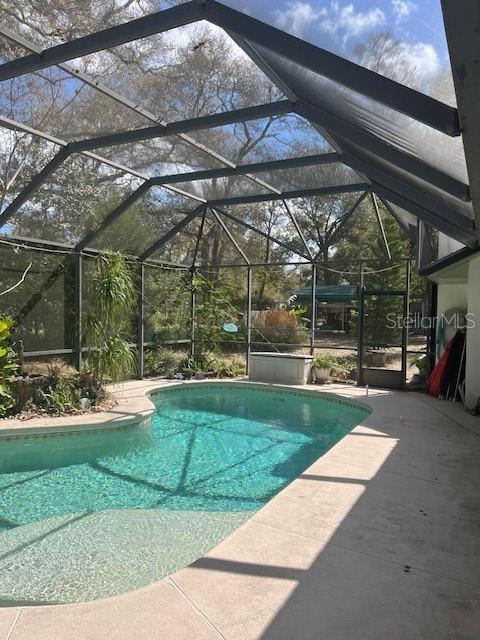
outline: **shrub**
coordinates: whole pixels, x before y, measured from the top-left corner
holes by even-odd
[[[18,367],[16,355],[12,347],[12,338],[11,331],[13,324],[13,320],[9,317],[0,317],[0,417],[5,416],[10,409],[15,406],[15,401],[12,395],[10,384],[15,378]]]
[[[180,366],[178,372],[183,378],[188,379],[194,377],[196,373],[202,371],[202,367],[199,363],[195,358],[186,356]]]
[[[145,303],[145,315],[147,327],[151,328],[153,341],[159,344],[168,341],[186,337],[189,333],[191,313],[190,305],[191,285],[189,272],[175,271],[170,270],[166,272],[155,269],[154,273],[147,272],[145,289],[147,293]]]
[[[427,376],[429,372],[429,360],[428,355],[424,354],[418,356],[411,361],[411,365],[417,367],[419,371],[419,374],[423,376]]]
[[[161,375],[165,377],[172,377],[179,372],[180,368],[185,365],[187,358],[186,354],[183,352],[175,351],[168,348],[158,346],[160,347],[153,347],[146,352],[145,359],[145,368],[150,374]]]
[[[245,374],[245,363],[241,357],[226,358],[222,358],[212,354],[207,354],[203,363],[202,370],[212,372],[214,376],[219,378],[226,377],[231,378],[241,376]]]
[[[319,369],[323,369],[334,370],[339,366],[335,357],[328,355],[323,355],[318,357],[313,360],[312,365],[313,366]]]
[[[57,357],[47,360],[28,360],[23,367],[24,371],[30,375],[48,377],[54,370],[58,376],[59,375],[66,377],[73,377],[78,371],[67,361]]]
[[[91,356],[91,362],[99,380],[104,381],[105,377],[114,383],[128,379],[135,372],[136,366],[136,358],[134,353],[127,340],[118,335],[104,336],[98,347]]]
[[[280,343],[296,345],[301,344],[307,344],[308,340],[308,334],[303,328],[301,324],[297,313],[293,313],[285,309],[278,308],[265,310],[256,314],[253,319],[252,325],[255,330],[253,340],[258,341],[263,338],[270,343]]]
[[[39,389],[34,397],[34,401],[49,413],[71,413],[77,411],[79,407],[79,402],[81,395],[81,390],[79,386],[79,377],[76,371],[72,371],[65,367],[62,362],[62,365],[52,364],[48,370],[48,381],[44,388]]]
[[[192,280],[192,288],[197,297],[196,314],[196,349],[199,354],[211,348],[217,348],[219,344],[225,340],[225,334],[223,326],[226,322],[232,322],[236,324],[241,324],[241,315],[233,302],[233,296],[232,287],[220,280],[210,280],[197,273]],[[245,339],[240,330],[236,333],[228,334],[228,341],[241,342]]]
[[[87,383],[83,379],[83,375],[78,373],[74,368],[61,361],[57,360],[48,365],[45,380],[40,387],[34,390],[32,399],[25,406],[26,410],[56,415],[78,413],[81,409],[80,402],[81,398],[86,398],[89,402],[87,409],[91,406],[98,407],[99,403],[107,399],[108,395],[95,379]]]

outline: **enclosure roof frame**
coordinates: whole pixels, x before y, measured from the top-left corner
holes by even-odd
[[[88,139],[68,142],[4,117],[0,118],[0,125],[42,137],[60,146],[59,151],[21,191],[0,215],[1,228],[71,154],[81,153],[144,181],[141,185],[78,242],[74,250],[81,251],[155,185],[195,201],[196,207],[138,257],[140,261],[146,260],[198,216],[211,208],[218,223],[227,213],[218,208],[260,202],[282,202],[305,250],[305,254],[294,251],[311,262],[316,260],[285,200],[356,192],[377,194],[392,214],[392,204],[405,210],[472,249],[478,246],[480,234],[480,213],[475,207],[478,200],[478,186],[475,181],[475,198],[472,204],[469,185],[420,158],[345,119],[342,114],[326,110],[313,99],[304,98],[308,89],[302,76],[299,92],[287,80],[291,64],[330,81],[448,136],[456,137],[462,134],[458,109],[399,83],[213,0],[191,0],[185,3],[42,50],[4,27],[0,27],[0,33],[30,49],[33,53],[0,65],[0,81],[16,77],[56,65],[156,124]],[[205,19],[230,34],[256,64],[265,70],[273,60],[282,72],[279,76],[270,66],[270,77],[287,89],[287,99],[175,122],[166,122],[66,64],[69,60],[197,22]],[[293,113],[330,135],[339,152],[238,165],[188,136],[189,132],[269,117],[279,117]],[[222,162],[226,167],[150,177],[94,153],[94,149],[175,135]],[[351,184],[282,190],[257,177],[256,173],[318,165],[339,162],[353,169],[365,181]],[[265,188],[266,193],[207,199],[173,186],[179,183],[237,176],[245,176]],[[458,67],[461,48],[458,43],[460,29],[443,5],[450,32],[449,46]],[[476,165],[476,147],[470,136],[468,144],[467,162],[471,176]],[[248,227],[244,221],[229,213],[230,218]],[[359,153],[358,149],[366,150],[366,157]],[[344,217],[350,217],[358,204]]]

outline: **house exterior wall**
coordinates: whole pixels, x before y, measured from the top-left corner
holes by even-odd
[[[441,318],[444,313],[453,308],[463,309],[467,310],[468,304],[468,283],[443,283],[439,280],[438,284],[437,295],[437,317]],[[436,361],[442,355],[445,345],[437,343],[436,348]],[[441,340],[441,336],[437,334],[437,340]]]
[[[469,260],[468,271],[468,300],[467,309],[471,319],[475,326],[467,327],[466,352],[466,409],[474,409],[480,396],[480,257]]]
[[[454,284],[448,283],[444,284],[440,283],[438,284],[437,305],[437,312],[438,316],[452,308],[463,308],[467,309],[468,301],[468,283],[462,284],[458,283]]]
[[[461,277],[453,279],[451,273],[436,274],[437,290],[437,317],[440,318],[442,314],[453,308],[461,308],[467,310],[466,363],[465,394],[465,405],[468,410],[475,408],[480,394],[480,256],[476,255],[469,260]],[[441,354],[443,349],[437,348],[437,359]]]

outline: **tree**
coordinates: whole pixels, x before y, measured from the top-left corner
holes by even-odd
[[[272,101],[281,97],[280,92],[225,34],[212,26],[200,24],[127,44],[77,60],[75,66],[152,111],[158,119],[175,120]],[[69,140],[153,124],[55,67],[8,81],[10,116]],[[61,166],[11,222],[12,231],[71,241],[81,237],[82,222],[87,229],[96,224],[92,209],[99,210],[98,201],[111,202],[116,193],[129,192],[122,172],[100,169],[103,194],[88,186],[90,171],[99,171],[89,159],[79,156]],[[101,23],[106,26],[158,9],[154,0],[117,2],[109,0],[89,6],[49,0],[40,7],[31,0],[21,0],[13,6],[4,6],[7,25],[17,30],[21,27],[26,35],[45,46],[93,31]],[[151,175],[167,172],[172,164],[183,166],[186,170],[218,165],[218,160],[175,136],[170,138],[146,141],[125,147],[102,150],[111,159]],[[207,144],[237,164],[247,159],[262,158],[283,134],[284,122],[278,127],[278,118],[273,118],[197,133],[194,139],[200,144]],[[8,161],[4,167],[3,196],[6,204],[48,161],[57,148],[41,153],[35,167],[20,174],[17,167],[23,160],[12,144],[11,155],[16,153],[16,162]],[[230,178],[197,185],[185,185],[186,190],[198,189],[206,198],[223,197],[239,193],[246,179]],[[216,224],[207,230],[212,262],[221,262],[228,242]],[[12,52],[5,51],[5,56],[12,57]]]
[[[372,33],[364,43],[360,41],[355,45],[354,52],[356,61],[361,65],[370,69],[375,72],[395,80],[400,83],[416,88],[420,88],[422,77],[418,67],[415,62],[408,54],[406,43],[398,38],[389,30],[383,30]]]
[[[175,121],[282,99],[282,93],[224,33],[211,25],[199,23],[85,56],[71,64],[150,112],[150,118],[137,114],[56,67],[52,67],[2,83],[1,105],[8,116],[69,140],[152,125],[152,120]],[[310,124],[295,115],[269,118],[177,136],[145,141],[132,145],[99,149],[99,153],[146,176],[225,166],[222,157],[233,165],[331,151],[329,144]],[[90,229],[98,229],[105,217],[140,184],[141,180],[82,155],[76,155],[61,165],[12,219],[7,232],[77,243]],[[367,199],[348,221],[345,217],[359,194],[345,195],[299,199],[289,203],[312,250],[326,268],[319,270],[319,280],[331,284],[344,281],[343,276],[328,268],[333,259],[384,255],[374,211]],[[13,3],[0,0],[6,24],[44,48],[112,25],[158,10],[158,0],[102,0],[92,3],[68,3],[61,0],[19,0]],[[139,200],[94,241],[96,248],[125,251],[138,256],[197,205],[193,200],[158,186]],[[346,183],[358,177],[340,164],[305,169],[260,174],[254,179],[236,176],[176,186],[207,199],[226,198],[243,193],[265,193],[271,183],[274,190]],[[0,204],[4,208],[28,181],[46,165],[60,147],[19,132],[3,131],[0,144],[5,153],[0,155]],[[415,86],[421,78],[407,57],[403,43],[385,31],[356,46],[357,61],[379,72]],[[303,246],[282,202],[252,204],[231,209],[238,217],[303,252]],[[216,219],[207,214],[198,246],[198,263],[215,265],[242,261]],[[298,257],[295,253],[229,220],[227,224],[252,262],[279,262]],[[279,268],[255,269],[254,287],[257,304],[266,306],[284,298],[300,278]],[[176,238],[165,244],[155,257],[191,265],[203,219],[191,222]],[[2,43],[0,52],[6,60],[25,53],[19,46]],[[390,242],[395,242],[395,233],[388,213],[383,212]],[[243,292],[245,275],[238,270],[234,281]],[[220,270],[210,269],[209,279],[220,278]],[[207,153],[201,145],[207,145],[215,151]]]

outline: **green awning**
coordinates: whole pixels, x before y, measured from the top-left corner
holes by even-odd
[[[357,286],[351,285],[323,285],[316,287],[316,299],[318,302],[335,303],[348,303],[358,299],[358,290]],[[298,302],[309,302],[311,299],[311,287],[306,287],[297,290],[294,293]]]

